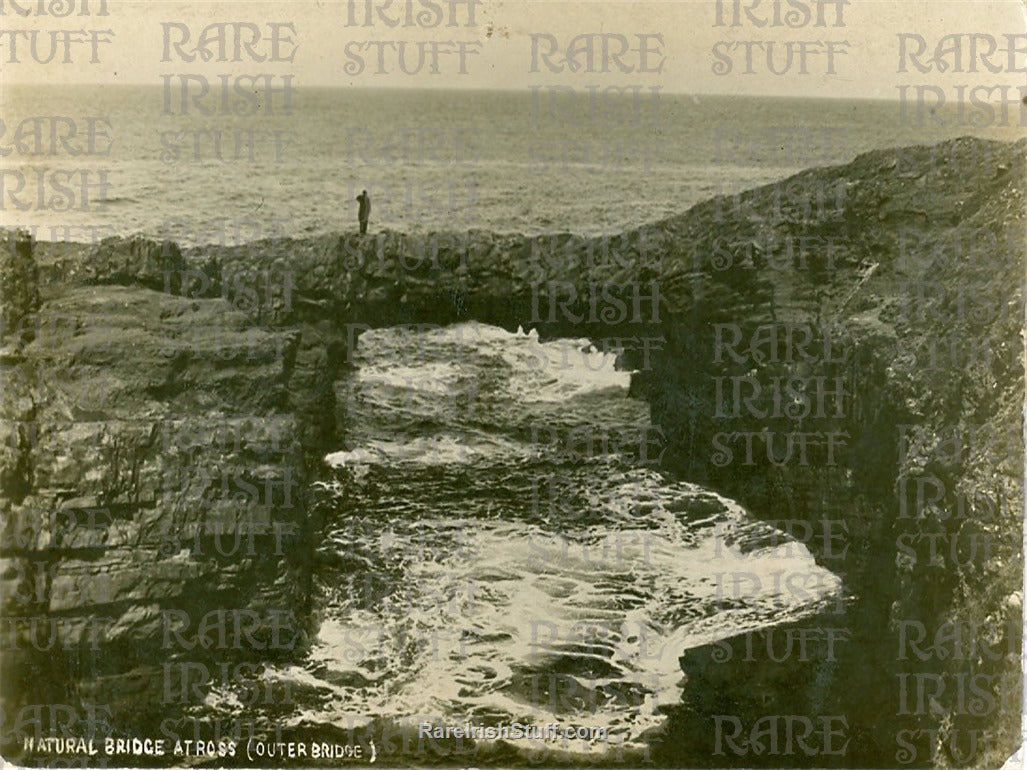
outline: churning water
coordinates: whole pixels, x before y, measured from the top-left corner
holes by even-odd
[[[640,746],[645,733],[663,722],[662,709],[678,701],[681,651],[698,644],[814,613],[840,592],[840,579],[816,565],[806,549],[749,516],[738,504],[693,484],[670,481],[657,470],[660,447],[643,402],[629,397],[630,372],[617,370],[617,354],[598,352],[584,339],[540,342],[537,336],[472,323],[425,331],[386,329],[367,332],[360,338],[355,370],[337,388],[348,415],[344,447],[325,458],[337,470],[333,481],[319,483],[330,507],[328,532],[320,549],[321,627],[308,661],[287,673],[302,685],[307,704],[294,716],[295,724],[388,725],[414,732],[418,723],[494,725],[513,722],[607,727],[607,741],[566,740],[563,750],[581,755]],[[530,740],[507,749],[530,751]]]

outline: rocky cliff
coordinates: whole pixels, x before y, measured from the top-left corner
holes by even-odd
[[[508,327],[535,327],[543,336],[582,335],[622,352],[666,442],[665,469],[726,492],[808,544],[823,564],[844,577],[849,598],[842,613],[818,626],[837,630],[837,643],[807,659],[735,665],[742,655],[697,650],[684,657],[685,691],[655,749],[662,763],[718,765],[995,765],[1018,745],[1021,621],[1024,161],[1027,147],[964,139],[939,145],[869,153],[844,166],[811,170],[776,184],[706,202],[675,217],[607,238],[461,233],[346,235],[181,249],[171,243],[113,239],[95,245],[29,244],[10,233],[3,249],[3,538],[5,710],[43,703],[112,703],[115,721],[137,719],[142,695],[168,685],[158,662],[235,625],[261,656],[289,656],[303,644],[312,542],[319,526],[307,503],[307,486],[344,416],[332,390],[362,329],[402,323],[443,324],[471,318]],[[815,721],[843,716],[835,742],[768,744],[752,730],[777,730],[758,719],[787,714]],[[204,626],[196,620],[226,607],[236,614]]]
[[[681,472],[715,486],[804,536],[825,565],[844,576],[852,597],[843,616],[823,623],[845,637],[827,667],[797,665],[796,654],[777,669],[792,672],[795,686],[762,693],[744,685],[720,692],[722,713],[741,717],[743,737],[718,745],[710,716],[685,708],[673,736],[711,735],[712,764],[957,765],[999,766],[1019,743],[1022,630],[1022,581],[1024,145],[991,145],[962,139],[944,145],[866,154],[845,167],[807,172],[782,184],[810,191],[809,203],[775,210],[773,187],[704,204],[688,213],[685,239],[711,263],[694,282],[691,315],[665,327],[672,355],[660,356],[646,383],[655,421],[665,428]],[[773,752],[765,738],[748,733],[765,714],[809,714],[811,702],[827,715],[845,715],[850,742],[840,755]],[[783,244],[803,242],[813,244],[805,264]],[[818,208],[814,196],[818,190],[838,191],[833,204]]]
[[[134,241],[120,257],[140,271],[104,274],[103,286],[91,280],[47,280],[45,248],[38,254],[43,269],[17,273],[25,282],[40,278],[41,302],[24,305],[3,332],[3,650],[6,737],[45,736],[72,725],[102,721],[88,704],[103,704],[102,724],[156,725],[182,671],[166,674],[163,667],[194,647],[219,649],[222,663],[276,635],[288,641],[266,645],[267,657],[289,654],[302,643],[307,623],[310,536],[305,503],[309,476],[294,402],[302,398],[299,339],[293,330],[257,327],[249,314],[217,298],[186,299],[162,291],[162,272],[181,266],[181,254],[172,246]],[[16,239],[4,243],[4,254],[24,254],[29,245]],[[236,635],[245,645],[209,643],[220,634]],[[109,251],[109,244],[84,257],[93,261]],[[39,710],[40,704],[58,704],[58,711]]]

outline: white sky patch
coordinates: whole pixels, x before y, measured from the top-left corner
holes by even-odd
[[[297,0],[295,2],[109,2],[107,16],[56,18],[6,15],[5,29],[109,28],[115,32],[112,44],[102,45],[99,63],[56,67],[31,62],[7,63],[8,44],[0,45],[7,83],[161,83],[161,74],[193,73],[213,77],[226,72],[292,74],[296,87],[522,89],[556,83],[583,91],[590,85],[659,86],[665,93],[730,94],[897,99],[899,84],[932,83],[947,89],[957,85],[1027,87],[1027,74],[1004,65],[995,73],[970,51],[970,37],[962,38],[962,66],[944,72],[900,72],[899,34],[921,34],[928,45],[928,57],[946,34],[992,35],[1003,50],[1006,34],[1024,34],[1024,6],[1016,1],[918,0],[901,2],[850,0],[841,8],[841,26],[836,26],[836,2],[825,3],[820,26],[817,2],[741,1],[740,25],[731,25],[732,2],[720,6],[722,23],[718,25],[716,0],[636,2],[631,1],[481,0],[471,27],[465,0],[452,9],[458,25],[448,26],[449,0],[439,3],[443,25],[426,28],[405,23],[405,2],[377,12],[384,0],[374,0],[371,26],[364,25],[365,0]],[[187,24],[193,44],[208,24],[221,22],[253,22],[267,38],[269,23],[291,24],[295,31],[291,61],[185,61],[172,49],[165,61],[165,22]],[[532,46],[551,34],[564,54],[575,35],[620,35],[637,51],[640,35],[661,35],[647,62],[630,52],[615,63],[608,55],[594,65],[558,71],[537,57],[533,61]],[[803,73],[797,60],[781,76],[766,71],[766,43],[820,42]],[[717,75],[713,51],[718,43],[729,43],[736,70],[728,75]],[[754,56],[765,57],[752,74],[738,71],[743,56],[736,44],[758,41]],[[792,9],[807,8],[810,21],[795,28],[776,22]],[[847,44],[828,73],[825,40]],[[398,66],[398,44],[407,46],[408,70],[420,70],[406,75]],[[607,50],[620,51],[620,39],[606,37]],[[431,7],[415,0],[410,18]],[[266,40],[258,41],[253,50],[271,51]],[[364,71],[345,67],[364,58]],[[422,44],[429,44],[423,65],[419,59]],[[1019,70],[1027,53],[1014,56]],[[388,65],[378,72],[378,56]],[[382,18],[400,22],[392,28]]]

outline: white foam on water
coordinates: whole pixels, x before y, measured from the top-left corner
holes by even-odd
[[[660,707],[679,702],[682,674],[678,660],[683,651],[698,644],[812,614],[841,589],[839,578],[817,566],[807,551],[791,542],[747,551],[735,544],[772,531],[765,525],[749,521],[737,504],[688,484],[665,485],[656,474],[636,471],[607,491],[608,507],[602,523],[560,531],[533,524],[468,518],[446,521],[447,530],[460,532],[459,545],[449,554],[424,559],[396,521],[390,524],[388,563],[402,565],[401,588],[370,608],[355,609],[344,596],[321,627],[313,659],[330,682],[356,673],[362,685],[336,688],[327,705],[303,718],[335,720],[359,713],[399,722],[430,714],[450,723],[477,722],[571,723],[607,727],[617,744],[634,745],[646,731],[663,723]],[[717,509],[695,529],[670,509],[695,496]],[[617,497],[631,495],[646,502],[646,512],[615,511]],[[752,576],[738,591],[726,576]],[[550,692],[555,681],[559,690],[574,689],[574,696]]]
[[[340,482],[349,501],[324,547],[349,566],[332,579],[323,619],[303,681],[319,697],[295,716],[297,723],[344,723],[357,717],[414,727],[427,716],[443,724],[558,723],[607,727],[612,745],[640,747],[646,732],[664,723],[663,708],[680,702],[680,655],[688,648],[817,613],[842,589],[839,578],[817,566],[807,549],[753,519],[738,504],[693,484],[672,481],[615,456],[558,470],[577,493],[568,507],[529,509],[513,500],[562,460],[529,445],[524,428],[539,422],[567,428],[619,421],[648,426],[647,405],[627,398],[631,373],[617,369],[618,351],[599,351],[587,339],[539,341],[537,334],[468,323],[422,331],[379,329],[362,334],[356,354],[358,369],[346,385],[349,449],[329,454],[326,461],[352,474]],[[386,588],[368,596],[367,580],[385,576]],[[374,531],[347,529],[345,516],[358,517]],[[584,742],[576,749],[584,754],[606,749]]]
[[[605,393],[641,418],[647,411],[643,403],[626,401],[632,373],[616,369],[618,351],[599,351],[586,339],[539,341],[537,330],[514,332],[470,321],[438,329],[416,330],[397,328],[370,330],[361,335],[355,355],[357,370],[342,388],[350,422],[379,426],[360,436],[360,446],[327,454],[326,463],[338,467],[359,463],[444,465],[475,463],[490,459],[512,461],[530,456],[526,444],[481,429],[482,423],[503,427],[530,418],[533,405],[539,406],[538,421],[546,422],[550,406],[563,406],[581,411],[582,420],[588,416],[589,399]]]

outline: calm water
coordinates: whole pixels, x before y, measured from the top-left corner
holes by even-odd
[[[107,204],[60,211],[21,210],[9,196],[16,180],[8,179],[3,218],[6,225],[104,227],[108,233],[166,234],[187,243],[243,242],[267,235],[318,234],[355,227],[355,195],[368,188],[373,200],[372,226],[412,230],[483,228],[496,231],[589,233],[615,230],[672,215],[713,194],[744,189],[810,166],[847,162],[866,149],[931,142],[972,132],[1004,139],[1019,138],[1015,129],[901,125],[898,104],[887,102],[652,95],[575,101],[526,92],[344,90],[295,88],[287,106],[282,97],[274,98],[257,114],[182,115],[181,103],[173,101],[167,116],[162,86],[16,87],[2,91],[6,143],[24,116],[72,116],[82,132],[86,115],[106,118],[111,139],[99,136],[95,146],[103,150],[112,139],[109,156],[70,156],[62,146],[50,157],[49,130],[43,132],[42,154],[16,152],[4,160],[26,177],[17,198],[22,205],[37,201],[39,173],[52,169],[108,170]]]

